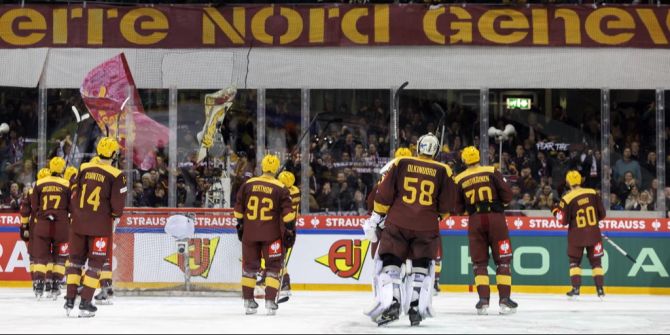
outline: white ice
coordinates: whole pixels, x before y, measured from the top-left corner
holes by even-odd
[[[194,297],[117,297],[113,306],[100,306],[96,317],[91,319],[65,318],[62,298],[55,301],[37,301],[31,297],[31,289],[0,289],[0,333],[239,333],[481,333],[513,334],[518,333],[670,333],[670,298],[662,296],[624,295],[609,295],[604,302],[593,296],[583,296],[579,301],[569,301],[561,295],[519,294],[514,296],[520,307],[516,315],[499,316],[497,305],[492,307],[488,316],[475,316],[474,305],[477,299],[474,294],[443,293],[433,301],[438,316],[426,321],[418,328],[410,328],[408,319],[404,318],[386,328],[379,328],[363,315],[362,310],[370,304],[370,294],[345,292],[332,293],[318,292],[296,292],[289,302],[281,305],[276,317],[265,316],[262,303],[257,316],[243,316],[242,300],[235,298]]]

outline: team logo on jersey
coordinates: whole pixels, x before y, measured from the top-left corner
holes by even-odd
[[[58,245],[58,255],[62,257],[70,256],[69,255],[69,244],[67,243],[63,243]]]
[[[508,257],[512,255],[512,249],[511,244],[509,240],[498,241],[499,253],[501,257]]]
[[[104,237],[98,237],[93,240],[93,249],[92,254],[98,256],[107,256],[108,238]]]
[[[601,241],[594,246],[594,256],[598,257],[603,256],[604,252],[604,251]]]
[[[269,246],[268,255],[269,258],[274,258],[281,257],[283,253],[281,240],[277,240]]]
[[[340,240],[333,243],[329,251],[326,255],[320,257],[315,260],[318,263],[327,267],[340,278],[352,278],[358,280],[362,272],[370,244],[370,240],[352,240]]]
[[[218,246],[220,241],[220,237],[210,239],[204,238],[198,238],[190,239],[188,248],[190,273],[192,277],[201,277],[207,279],[209,275]],[[185,266],[185,255],[176,252],[164,258],[165,261],[178,267],[183,273]]]

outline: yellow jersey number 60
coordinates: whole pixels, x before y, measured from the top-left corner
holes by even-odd
[[[433,194],[435,190],[435,185],[432,181],[428,180],[424,180],[419,183],[419,179],[417,178],[406,177],[404,180],[404,190],[411,194],[408,196],[403,196],[403,201],[408,204],[414,204],[417,200],[417,194],[419,204],[425,206],[431,206],[433,203]],[[418,188],[415,186],[419,186]]]
[[[248,201],[247,208],[251,211],[247,218],[250,220],[271,221],[274,216],[266,214],[274,208],[274,204],[272,199],[266,198],[260,199],[256,196],[251,196]]]

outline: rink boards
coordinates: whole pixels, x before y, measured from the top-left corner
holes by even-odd
[[[290,259],[289,270],[294,290],[369,290],[374,268],[370,242],[364,239],[360,226],[366,217],[304,216],[298,220],[299,235]],[[605,253],[603,264],[609,293],[670,294],[670,247],[667,242],[670,235],[670,223],[668,219],[611,219],[599,223],[605,233],[637,260],[635,264],[623,256],[609,244],[604,243]],[[175,240],[163,232],[169,211],[153,211],[149,213],[130,213],[123,218],[114,239],[115,286],[131,289],[158,289],[175,287],[184,283],[185,260],[177,251]],[[561,292],[569,285],[566,230],[551,218],[507,217],[514,254],[512,267],[515,290],[523,292]],[[189,241],[191,283],[195,287],[223,290],[238,290],[241,271],[240,243],[237,239],[234,230],[235,220],[227,213],[202,213],[196,221],[196,236]],[[441,282],[443,289],[450,291],[471,291],[473,282],[472,267],[469,258],[467,236],[467,218],[455,217],[441,222],[444,252]],[[27,246],[18,237],[19,217],[14,214],[0,214],[0,286],[29,286]],[[584,286],[592,284],[589,270],[584,270]],[[586,259],[583,264],[584,269],[590,268]],[[495,267],[491,264],[490,273],[494,274]],[[491,282],[495,284],[495,276],[491,275]]]

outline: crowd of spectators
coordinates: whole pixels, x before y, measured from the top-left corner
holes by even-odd
[[[558,105],[548,114],[536,105],[530,111],[510,110],[491,114],[490,125],[503,129],[507,123],[515,126],[517,135],[503,144],[501,157],[498,151],[498,143],[491,139],[488,159],[499,167],[512,186],[514,197],[510,209],[551,209],[566,191],[565,174],[572,169],[580,170],[585,179],[585,186],[600,190],[603,180],[610,183],[610,210],[656,210],[659,184],[656,173],[656,135],[654,131],[639,132],[639,129],[655,129],[655,104],[648,96],[640,96],[638,101],[618,103],[613,95],[611,118],[611,170],[602,178],[599,110],[568,110]],[[365,199],[379,178],[378,171],[390,157],[390,96],[387,90],[348,91],[344,90],[320,90],[312,92],[312,116],[319,112],[322,116],[309,133],[309,212],[358,214],[367,212]],[[197,163],[198,140],[196,135],[202,128],[202,99],[205,91],[179,92],[178,157],[169,157],[167,148],[156,148],[155,166],[147,170],[133,169],[132,205],[136,207],[167,207],[170,175],[175,175],[177,207],[207,207],[222,173],[231,177],[231,194],[235,194],[240,185],[257,173],[256,154],[256,91],[241,89],[233,109],[221,126],[222,146],[212,148],[210,159]],[[9,123],[10,131],[0,136],[0,206],[17,209],[27,186],[34,182],[37,169],[37,94],[36,90],[0,90],[0,121]],[[440,133],[444,123],[445,143],[439,159],[451,165],[456,172],[462,170],[459,157],[462,147],[479,144],[479,119],[478,106],[456,103],[464,99],[440,97],[410,91],[401,96],[399,111],[399,145],[413,149],[418,137],[428,132]],[[268,147],[287,161],[286,168],[294,173],[299,185],[302,156],[295,146],[300,135],[300,91],[287,91],[267,99]],[[51,94],[48,106],[49,138],[47,157],[68,156],[72,148],[71,132],[75,125],[66,115],[69,105],[78,104],[75,90]],[[100,132],[92,120],[80,134],[74,157],[82,161],[89,160]],[[168,107],[162,94],[145,91],[141,93],[148,114],[167,113]],[[435,106],[436,102],[447,112],[443,123]],[[177,170],[169,170],[170,159],[177,159]],[[666,203],[670,204],[670,189],[666,189]],[[234,195],[224,207],[234,206]],[[125,157],[121,157],[120,167],[126,165]],[[666,136],[670,139],[670,127],[666,127]]]

